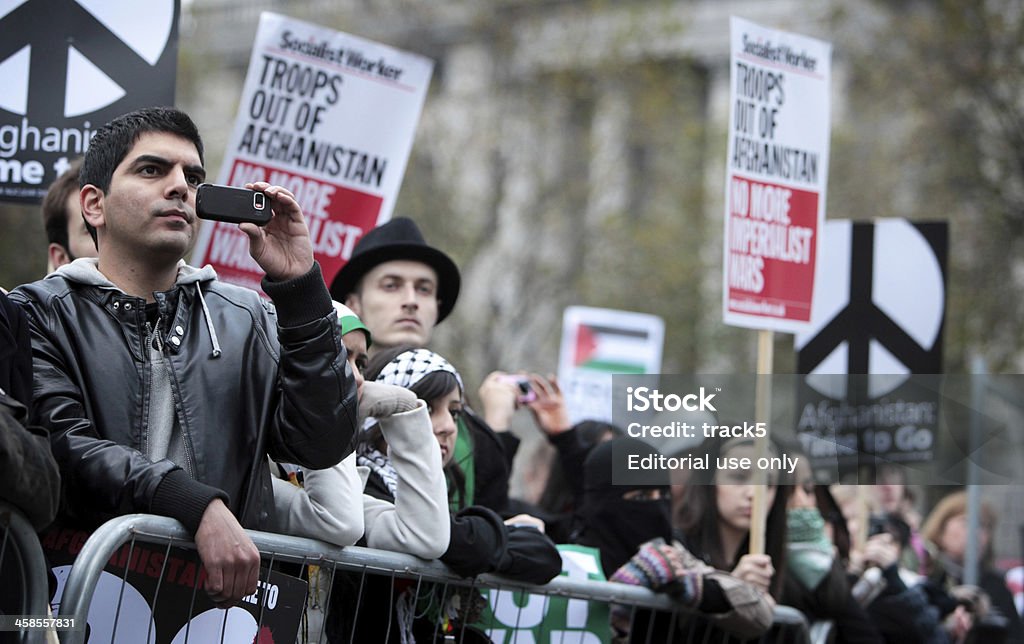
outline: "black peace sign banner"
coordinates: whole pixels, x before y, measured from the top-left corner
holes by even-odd
[[[911,222],[900,219],[886,219],[873,222],[830,221],[826,226],[820,278],[822,288],[816,293],[815,310],[810,329],[795,336],[798,373],[808,374],[798,392],[797,427],[802,446],[823,479],[843,476],[879,463],[929,463],[935,456],[939,419],[939,386],[928,378],[941,373],[947,273],[948,229],[947,222]]]
[[[180,0],[26,0],[0,5],[0,117],[0,200],[29,203],[40,201],[50,183],[66,168],[70,160],[84,153],[94,130],[114,117],[140,107],[174,104]]]

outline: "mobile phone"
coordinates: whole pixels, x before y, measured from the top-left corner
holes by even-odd
[[[885,517],[876,515],[870,517],[869,524],[868,536],[874,536],[880,534],[889,533],[888,524]]]
[[[517,385],[519,392],[517,396],[517,403],[524,404],[535,401],[537,397],[536,393],[533,389],[528,379],[524,377],[510,374],[502,377],[503,381],[512,383]]]
[[[910,540],[910,528],[908,524],[897,516],[890,514],[883,515],[875,515],[869,518],[869,536],[885,533],[890,534],[896,542],[902,547],[908,547]]]
[[[204,183],[197,188],[196,203],[196,210],[199,218],[234,223],[253,223],[259,226],[266,225],[272,217],[272,213],[267,196],[262,192],[232,186]]]

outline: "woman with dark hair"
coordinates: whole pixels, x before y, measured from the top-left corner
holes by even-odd
[[[334,301],[343,342],[356,383],[360,419],[368,415],[377,417],[378,427],[392,444],[391,460],[398,484],[404,491],[400,502],[364,494],[364,486],[357,469],[356,454],[351,454],[334,467],[321,470],[304,469],[278,463],[279,476],[272,480],[279,532],[318,539],[342,546],[352,545],[361,540],[368,547],[410,554],[427,559],[437,558],[443,553],[449,542],[448,509],[445,499],[446,486],[439,464],[439,449],[430,439],[432,428],[425,403],[408,390],[375,382],[366,383],[362,374],[372,340],[368,329],[348,307]]]
[[[786,507],[789,488],[779,488],[776,472],[770,473],[766,488],[766,504],[769,508],[765,528],[765,554],[748,554],[754,491],[753,470],[710,468],[694,470],[686,485],[676,528],[684,545],[697,556],[718,570],[730,571],[732,575],[755,586],[779,600],[782,590],[786,556]],[[706,439],[693,453],[707,457],[709,464],[716,464],[719,458],[755,458],[756,444],[753,439],[736,438],[727,440]],[[771,446],[773,456],[779,452]]]
[[[612,627],[630,641],[671,641],[677,633],[670,632],[673,622],[679,630],[690,635],[706,630],[711,623],[721,637],[727,633],[744,638],[757,637],[767,630],[772,621],[771,600],[756,588],[701,562],[677,542],[673,542],[667,476],[663,484],[613,484],[613,471],[626,476],[629,457],[657,456],[657,450],[645,442],[629,437],[620,437],[602,442],[592,449],[583,464],[583,494],[574,541],[598,549],[603,570],[611,581],[645,586],[657,591],[667,592],[682,606],[689,609],[690,619],[673,619],[671,615],[640,610],[632,619],[618,611],[613,611]]]
[[[496,513],[480,506],[466,506],[465,476],[453,458],[459,427],[457,421],[463,414],[470,413],[464,405],[464,390],[461,376],[443,357],[428,350],[411,347],[397,347],[374,354],[366,367],[366,378],[377,382],[404,387],[426,402],[436,438],[441,449],[442,461],[448,483],[448,493],[451,510],[456,513],[466,510],[469,515],[485,515],[489,518],[498,517]],[[394,492],[389,486],[388,468],[379,466],[388,458],[382,451],[378,433],[371,427],[357,446],[357,462],[372,469],[367,493],[374,494],[372,489],[382,496],[394,496]],[[530,524],[543,533],[544,527],[542,522],[528,515],[516,515],[504,523],[519,526]],[[522,571],[526,575],[545,574],[531,566],[531,571]],[[444,555],[440,559],[457,570],[458,562],[447,561]],[[459,574],[473,575],[495,570],[478,570]],[[507,576],[515,576],[514,571],[501,570]],[[468,554],[465,548],[457,548],[463,554]],[[524,581],[534,581],[524,577],[515,577]],[[550,577],[533,583],[545,583]],[[477,564],[471,564],[470,568],[475,570]],[[454,539],[450,551],[455,549]]]
[[[787,486],[787,549],[786,572],[781,600],[785,604],[801,611],[811,620],[830,620],[835,623],[836,641],[841,644],[851,644],[855,642],[877,643],[884,640],[852,593],[841,557],[830,536],[845,540],[848,554],[849,541],[841,515],[837,518],[834,513],[838,506],[831,497],[826,486],[816,486],[807,457],[791,448],[786,452],[796,460],[793,485]],[[827,523],[821,508],[826,508],[833,523]]]
[[[520,581],[536,584],[546,583],[561,572],[561,558],[554,544],[543,533],[543,523],[521,515],[505,522],[492,510],[479,506],[464,506],[464,479],[453,458],[458,429],[456,421],[463,410],[463,387],[460,375],[442,356],[425,349],[398,347],[376,353],[364,369],[367,380],[406,388],[426,403],[448,484],[450,539],[448,547],[439,559],[457,574],[469,577],[484,573],[495,573]],[[391,603],[374,601],[392,592],[390,579],[379,577],[368,578],[364,581],[356,577],[349,588],[333,595],[327,630],[333,639],[374,642],[397,641],[411,634],[417,641],[432,642],[435,632],[440,638],[450,634],[469,643],[485,636],[466,625],[475,621],[481,598],[473,590],[446,596],[431,585],[419,591],[410,589],[398,598],[395,614],[381,613]],[[392,502],[402,491],[382,434],[372,426],[362,434],[357,450],[357,464],[370,469],[365,493]],[[361,583],[366,585],[362,595],[373,598],[355,606]],[[388,628],[395,615],[402,616],[395,628]],[[444,627],[437,625],[441,614],[445,614]]]
[[[456,421],[463,412],[463,389],[460,376],[442,357],[429,351],[405,347],[395,347],[375,354],[367,364],[364,376],[369,381],[374,381],[406,388],[426,403],[432,426],[441,451],[441,457],[448,485],[449,503],[457,509],[465,496],[464,477],[452,458],[457,429]],[[374,424],[361,434],[357,446],[357,464],[370,469],[366,492],[378,498],[392,498],[396,497],[395,477],[387,452],[387,445],[378,425]],[[408,359],[403,362],[395,359],[407,354]]]
[[[628,454],[646,455],[655,453],[654,447],[638,439],[623,436],[603,443],[592,450],[583,463],[582,500],[577,513],[578,521],[572,541],[599,549],[602,568],[606,577],[610,577],[634,555],[642,544],[657,537],[667,542],[673,538],[669,512],[668,485],[614,485],[613,471]],[[621,467],[620,474],[627,470]]]

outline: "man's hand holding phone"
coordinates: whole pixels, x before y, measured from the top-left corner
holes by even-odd
[[[238,224],[249,222],[262,226],[268,224],[272,217],[272,212],[265,193],[245,188],[207,183],[203,183],[198,187],[196,195],[196,211],[199,218]]]
[[[271,214],[263,225],[258,224],[256,216],[246,219],[236,213],[235,223],[239,223],[239,229],[250,238],[250,255],[273,281],[283,281],[304,275],[312,268],[314,259],[309,230],[302,212],[293,194],[282,186],[273,186],[266,182],[245,183],[246,199],[237,197],[245,207],[255,212],[258,198],[254,194],[264,194],[264,210]],[[210,217],[201,213],[200,196],[197,192],[197,211],[200,217],[224,220],[225,215]]]

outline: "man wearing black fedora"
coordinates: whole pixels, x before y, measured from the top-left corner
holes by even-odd
[[[407,217],[397,217],[369,232],[357,243],[349,260],[332,281],[330,291],[332,298],[350,307],[368,328],[373,338],[372,352],[391,347],[402,346],[426,347],[430,341],[433,329],[451,313],[460,290],[460,273],[453,261],[443,252],[428,245],[415,222]],[[516,441],[508,432],[497,433],[467,406],[460,420],[455,456],[464,476],[467,501],[502,513],[508,505],[508,478],[515,449],[509,442]]]
[[[349,260],[333,279],[330,289],[333,298],[351,308],[372,332],[374,349],[405,345],[424,347],[429,343],[434,327],[446,318],[453,309],[460,290],[460,274],[454,262],[443,252],[428,245],[415,222],[405,217],[397,217],[367,233],[356,245]]]

